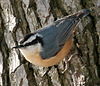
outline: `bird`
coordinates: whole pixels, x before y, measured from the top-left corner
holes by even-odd
[[[69,15],[57,20],[46,26],[32,33],[30,33],[24,36],[18,43],[19,44],[12,48],[17,49],[19,49],[22,54],[25,58],[26,60],[35,65],[43,67],[49,67],[57,64],[64,59],[65,55],[66,57],[70,51],[71,47],[72,49],[73,43],[73,31],[74,31],[76,26],[78,25],[82,18],[89,15],[90,11],[89,9],[83,9],[73,14]]]

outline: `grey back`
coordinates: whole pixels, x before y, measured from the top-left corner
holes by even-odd
[[[43,49],[41,53],[42,58],[45,58],[43,59],[48,58],[49,58],[57,54],[61,49],[64,45],[66,41],[66,39],[67,41],[69,37],[72,36],[72,30],[74,27],[72,26],[75,26],[79,21],[80,20],[75,18],[77,17],[73,17],[69,18],[70,17],[63,19],[61,19],[59,20],[53,23],[53,24],[46,27],[41,30],[40,30],[37,32],[43,36],[43,43],[44,41]]]

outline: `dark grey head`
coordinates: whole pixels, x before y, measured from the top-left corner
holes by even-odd
[[[32,33],[27,35],[18,43],[20,44],[12,48],[23,48],[34,45],[38,43],[40,43],[43,47],[43,43],[42,36],[40,34],[36,33]]]

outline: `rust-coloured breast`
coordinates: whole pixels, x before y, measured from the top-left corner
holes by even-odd
[[[58,52],[56,56],[50,58],[45,60],[43,60],[43,64],[41,64],[41,66],[45,66],[46,67],[54,65],[63,60],[63,59],[69,52],[72,47],[73,41],[72,43],[72,39],[69,39],[65,44],[63,48]]]
[[[33,56],[34,55],[28,56],[27,60],[33,64],[44,67],[47,67],[52,66],[63,60],[63,59],[69,52],[72,46],[72,39],[71,39],[67,40],[67,41],[64,46],[57,54],[57,55],[48,59],[42,59],[39,54],[36,54]]]

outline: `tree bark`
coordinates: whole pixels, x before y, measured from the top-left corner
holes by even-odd
[[[0,0],[0,86],[100,86],[100,0]],[[82,20],[77,28],[78,28],[76,33],[73,39],[74,39],[74,44],[68,56],[62,61],[57,65],[48,68],[40,67],[33,65],[26,61],[22,55],[19,51],[20,50],[12,50],[12,47],[18,43],[18,42],[25,34],[33,32],[38,29],[45,26],[46,25],[51,23],[56,20],[65,16],[76,12],[85,8],[90,9],[92,10],[90,15]]]

